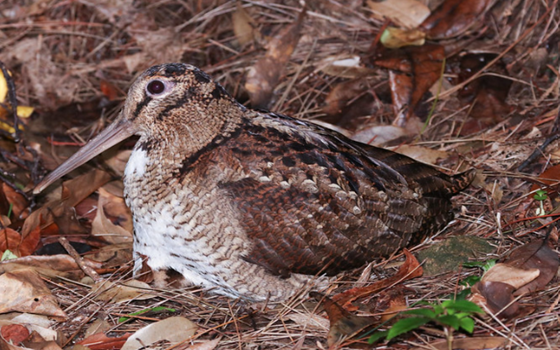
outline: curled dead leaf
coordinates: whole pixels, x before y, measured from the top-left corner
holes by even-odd
[[[248,71],[245,88],[249,92],[252,108],[263,108],[267,109],[271,101],[272,94],[274,89],[278,83],[286,65],[300,38],[300,33],[306,12],[306,8],[304,7],[294,24],[285,28],[274,38],[269,42],[267,52],[264,57],[257,61],[255,65]]]

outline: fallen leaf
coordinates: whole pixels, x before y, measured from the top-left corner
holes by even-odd
[[[171,343],[170,346],[186,340],[193,336],[198,328],[196,324],[184,317],[176,316],[177,317],[172,317],[153,323],[139,330],[129,337],[125,344],[123,345],[121,350],[136,350],[142,348],[148,347],[153,343],[165,340]]]
[[[99,318],[95,320],[88,326],[84,335],[84,338],[87,338],[91,336],[91,335],[108,332],[112,327],[111,325],[108,321]]]
[[[11,187],[5,183],[2,183],[2,189],[5,196],[8,202],[8,203],[12,205],[12,210],[13,216],[19,219],[25,219],[28,212],[26,209],[28,208],[29,204],[28,200],[20,193],[16,191]]]
[[[429,39],[443,39],[457,36],[463,33],[476,23],[474,22],[480,18],[492,2],[491,0],[444,0],[420,26],[426,33]]]
[[[118,337],[109,337],[105,334],[101,333],[97,333],[90,336],[76,343],[83,346],[84,346],[91,350],[121,349],[128,339],[133,333],[126,333]]]
[[[233,30],[236,38],[241,47],[253,41],[255,33],[256,24],[252,17],[250,16],[239,1],[236,4],[236,11],[232,13]]]
[[[310,331],[315,331],[320,332],[325,331],[329,329],[329,320],[324,317],[308,311],[297,310],[296,312],[293,312],[286,315],[286,318],[294,322],[299,326]]]
[[[58,305],[56,299],[36,272],[31,269],[23,269],[11,272],[7,272],[0,276],[0,295],[2,295],[2,302],[0,305],[0,313],[15,311],[32,313],[52,316],[66,318],[66,315]]]
[[[12,313],[16,316],[6,318],[0,321],[1,322],[10,322],[16,324],[20,324],[24,326],[33,333],[39,334],[44,340],[49,341],[56,341],[58,338],[58,333],[53,327],[56,322],[47,316],[43,315],[39,315],[28,313]]]
[[[377,281],[368,286],[353,288],[344,292],[333,296],[332,300],[336,302],[340,302],[341,304],[346,305],[357,299],[377,292],[387,287],[403,281],[422,276],[423,270],[418,261],[406,248],[403,252],[406,258],[405,262],[400,267],[396,274],[383,280]]]
[[[399,138],[405,136],[409,135],[405,128],[397,126],[391,125],[380,125],[363,129],[350,136],[350,138],[356,141],[368,144],[377,146],[382,145],[388,142]]]
[[[557,253],[552,250],[548,245],[541,240],[536,240],[525,244],[513,250],[503,262],[508,265],[522,268],[527,270],[538,269],[539,273],[538,277],[517,289],[514,295],[520,295],[544,289],[547,284],[556,276],[560,265],[560,259]]]
[[[123,243],[132,242],[132,216],[124,202],[124,199],[116,197],[102,188],[99,188],[99,197],[97,214],[92,223],[92,230],[91,234],[94,236],[101,237],[108,242],[116,244]],[[106,217],[105,210],[112,213],[114,217],[122,218],[122,222],[128,226],[128,230],[120,225],[113,224],[113,222]]]
[[[387,27],[383,33],[380,39],[381,43],[387,48],[392,49],[397,49],[406,46],[420,46],[424,45],[425,41],[425,33],[416,29],[412,29],[404,30],[399,28],[391,27]]]
[[[512,80],[504,78],[508,75],[505,65],[502,61],[499,61],[491,67],[490,71],[495,74],[482,76],[464,86],[458,93],[458,97],[461,105],[471,105],[469,115],[473,118],[466,121],[461,128],[460,135],[466,135],[474,133],[501,122],[510,111],[511,107],[506,102],[510,88],[512,84]],[[456,64],[450,64],[452,74],[456,75],[457,79],[450,79],[453,84],[460,84],[468,79],[485,67],[487,63],[494,59],[498,55],[487,53],[485,54],[468,54],[461,57],[459,63],[459,68]]]
[[[484,275],[481,281],[484,282],[497,282],[506,283],[514,288],[513,291],[523,286],[537,278],[541,272],[537,269],[523,269],[510,266],[504,263],[498,263],[490,268]]]
[[[13,344],[18,344],[22,342],[27,339],[30,335],[29,330],[25,327],[21,325],[17,324],[11,324],[7,325],[1,326],[0,333],[3,339]]]
[[[15,271],[27,268],[31,268],[43,276],[51,278],[60,277],[67,278],[73,280],[80,280],[83,276],[83,272],[78,266],[73,258],[66,254],[60,254],[62,255],[42,256],[31,256],[23,257],[7,261],[0,262],[0,273]],[[84,263],[95,269],[100,269],[103,265],[87,259],[83,259]]]
[[[483,281],[477,283],[471,288],[473,295],[471,296],[471,300],[479,305],[483,308],[488,308],[494,313],[500,312],[499,316],[505,318],[510,318],[519,316],[520,312],[520,308],[519,303],[513,302],[514,298],[512,293],[516,289],[509,284],[501,282]],[[482,299],[476,297],[482,295]]]
[[[368,115],[372,113],[373,106],[371,106],[374,101],[373,96],[369,93],[366,92],[371,88],[369,79],[366,77],[356,79],[343,82],[335,85],[331,90],[325,99],[325,105],[322,110],[330,117],[335,117],[340,116],[345,119],[354,118],[361,116]],[[363,100],[366,99],[365,103],[359,100]],[[357,98],[357,96],[362,96],[362,98]]]
[[[132,300],[147,300],[155,297],[153,290],[147,283],[136,280],[130,280],[119,284],[106,280],[94,284],[91,294],[97,295],[93,299],[101,301],[107,301],[113,303],[120,303]]]
[[[402,145],[398,147],[391,150],[396,152],[407,156],[424,163],[431,164],[436,164],[439,159],[446,159],[449,155],[447,152],[433,149],[421,146],[407,145]]]
[[[64,213],[67,207],[73,207],[91,194],[104,184],[108,182],[111,178],[109,174],[100,170],[94,170],[82,175],[68,181],[64,182],[60,199],[54,199],[49,201],[39,209],[30,214],[24,223],[22,230],[22,235],[24,238],[39,225],[47,226],[54,221],[53,213]]]
[[[253,108],[267,108],[271,102],[273,91],[278,83],[286,65],[298,42],[300,37],[300,33],[306,13],[306,6],[300,13],[295,23],[285,28],[274,38],[269,42],[267,52],[265,56],[257,61],[255,65],[248,71],[245,87],[249,93],[251,104]]]
[[[367,5],[372,12],[374,17],[384,20],[385,19],[389,19],[393,22],[405,28],[414,28],[421,24],[430,14],[429,8],[421,2],[416,0],[392,0],[380,1],[382,2],[368,0]]]
[[[374,324],[374,318],[370,317],[362,317],[353,315],[342,307],[336,302],[318,292],[311,292],[310,296],[321,302],[329,318],[330,327],[327,337],[327,343],[330,348],[341,340],[354,336],[370,326]]]
[[[13,252],[18,256],[22,256],[19,254],[19,248],[21,240],[21,234],[16,231],[10,228],[5,228],[0,230],[0,251],[9,250]]]
[[[389,81],[393,103],[394,114],[398,117],[394,124],[402,127],[413,114],[415,109],[426,93],[441,77],[445,54],[443,46],[435,44],[427,44],[419,47],[410,46],[402,48],[398,50],[380,50],[380,54],[372,59],[372,63],[378,66],[390,69]]]
[[[221,337],[208,341],[206,341],[192,345],[185,349],[186,350],[211,350],[215,349],[218,345],[221,339]]]

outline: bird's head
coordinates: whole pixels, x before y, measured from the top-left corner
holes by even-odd
[[[142,142],[148,142],[172,148],[176,147],[187,153],[191,153],[203,147],[219,135],[230,133],[242,116],[245,108],[234,100],[220,85],[216,83],[205,73],[191,65],[179,63],[169,63],[149,68],[137,78],[130,88],[122,111],[114,122],[60,166],[42,180],[34,189],[34,193],[39,193],[53,182],[111,147],[133,135],[139,135]]]

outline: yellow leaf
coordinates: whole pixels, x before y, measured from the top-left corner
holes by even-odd
[[[34,108],[29,106],[18,106],[17,109],[17,114],[19,118],[29,118],[33,112],[34,110]]]
[[[6,97],[8,90],[7,82],[0,69],[0,103],[4,101]]]

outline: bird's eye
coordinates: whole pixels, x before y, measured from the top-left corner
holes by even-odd
[[[166,90],[165,88],[166,86],[164,82],[160,80],[153,80],[148,84],[146,88],[147,92],[151,95],[158,95],[162,93]]]

